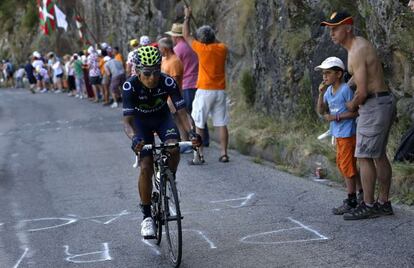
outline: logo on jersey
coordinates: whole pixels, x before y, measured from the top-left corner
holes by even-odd
[[[166,135],[164,136],[177,135],[176,131],[173,127],[172,129],[167,129],[166,131]]]
[[[173,85],[175,83],[174,79],[170,77],[166,77],[165,80],[165,85],[169,87]]]
[[[125,82],[123,85],[123,89],[124,91],[128,91],[132,89],[132,86],[130,82]]]
[[[182,99],[180,100],[176,102],[175,101],[175,106],[177,107],[181,107],[179,106],[184,105],[185,101],[186,100]]]

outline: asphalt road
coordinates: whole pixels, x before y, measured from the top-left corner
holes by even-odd
[[[142,241],[139,235],[140,214],[136,186],[137,170],[132,168],[134,158],[129,148],[130,143],[123,132],[121,108],[114,109],[54,93],[32,94],[22,89],[0,89],[0,267],[170,267],[163,243],[159,248],[150,241]],[[187,166],[186,161],[191,155],[183,155],[177,176],[183,215],[184,238],[182,267],[414,267],[414,213],[395,207],[396,215],[367,220],[350,222],[331,214],[331,208],[346,196],[343,190],[278,171],[269,164],[255,164],[251,158],[230,151],[231,163],[218,163],[219,152],[214,144],[206,152],[206,166]]]

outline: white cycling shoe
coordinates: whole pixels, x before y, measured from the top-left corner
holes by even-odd
[[[141,224],[141,236],[142,236],[146,239],[154,238],[155,234],[155,228],[153,219],[150,217],[148,217],[144,219]]]

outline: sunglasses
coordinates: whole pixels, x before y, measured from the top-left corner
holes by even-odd
[[[153,76],[155,77],[160,75],[161,71],[160,69],[154,69],[152,70],[141,70],[140,73],[141,73],[145,76],[148,77]]]

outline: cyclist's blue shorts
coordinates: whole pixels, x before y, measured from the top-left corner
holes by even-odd
[[[134,122],[137,130],[138,137],[144,140],[145,144],[154,144],[154,131],[163,143],[168,140],[174,140],[178,141],[180,137],[178,129],[176,126],[171,114],[169,113],[164,116],[149,116],[144,118],[140,118],[136,117]],[[152,150],[142,150],[140,153],[140,158],[151,155],[152,157]]]

